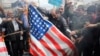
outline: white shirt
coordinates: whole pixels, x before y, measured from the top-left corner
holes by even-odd
[[[14,27],[14,31],[18,31],[19,30],[19,26],[17,22],[14,20],[12,20],[13,25]]]
[[[2,22],[2,18],[0,18],[0,25]]]

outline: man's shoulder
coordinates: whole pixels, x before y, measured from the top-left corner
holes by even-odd
[[[59,17],[61,21],[64,21],[66,19],[62,16]]]

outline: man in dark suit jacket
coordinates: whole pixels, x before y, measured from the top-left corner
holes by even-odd
[[[38,12],[40,12],[48,17],[48,20],[54,24],[63,34],[69,38],[71,37],[69,31],[67,31],[69,28],[66,21],[62,15],[63,10],[59,9],[61,8],[57,9],[52,9],[52,11],[50,12],[46,10],[39,7],[36,8],[40,11]]]
[[[5,38],[5,42],[9,53],[11,56],[18,56],[19,53],[20,55],[21,56],[22,56],[23,52],[22,45],[23,45],[22,41],[21,32],[16,34],[6,36]],[[16,20],[14,17],[12,12],[9,13],[9,18],[7,18],[12,20],[4,22],[3,21],[3,26],[5,29],[5,35],[17,32],[22,30],[21,26],[20,25]]]

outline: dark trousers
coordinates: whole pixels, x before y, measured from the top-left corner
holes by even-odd
[[[87,29],[85,29],[82,34],[83,38],[76,46],[77,46],[79,55],[80,56],[83,54],[83,56],[92,56],[93,50],[93,46],[94,42],[93,37],[91,31],[90,31]]]
[[[99,41],[100,41],[98,38],[95,42],[94,47],[94,52],[93,56],[100,56],[100,45]]]
[[[22,56],[23,54],[23,41],[19,40],[15,41],[5,41],[7,47],[8,53],[12,56]]]
[[[92,56],[93,49],[93,45],[94,44],[85,42],[82,40],[81,42],[77,44],[77,47],[79,55],[80,56],[83,54],[83,56]]]
[[[29,29],[25,29],[25,32],[23,34],[23,39],[24,47],[24,51],[27,51],[25,52],[29,51]]]

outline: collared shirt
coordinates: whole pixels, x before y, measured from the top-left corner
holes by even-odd
[[[14,27],[14,31],[18,31],[19,30],[19,26],[17,22],[14,20],[12,20],[13,25]]]

